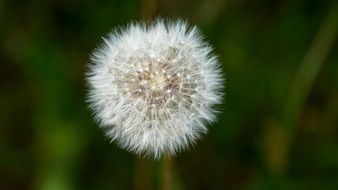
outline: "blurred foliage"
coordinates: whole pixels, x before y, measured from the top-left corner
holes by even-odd
[[[132,0],[68,1],[64,0],[32,1],[1,0],[0,5],[0,142],[0,189],[34,189],[53,190],[88,189],[158,189],[162,162],[139,159],[109,143],[94,122],[85,102],[86,89],[84,76],[90,53],[113,27],[124,25],[130,21],[157,15],[172,18],[183,18],[194,24],[198,25],[219,56],[227,79],[225,101],[220,107],[219,121],[212,125],[208,134],[192,148],[176,157],[173,170],[173,189],[338,189],[338,44],[335,40],[338,22],[337,14],[330,14],[338,4],[334,1],[296,0],[252,0],[146,0],[142,1]],[[286,110],[294,81],[303,71],[300,66],[309,52],[323,55],[323,62],[318,67],[308,91],[299,90],[303,95],[304,103],[292,102],[290,114]],[[292,130],[286,130],[284,115],[299,117]],[[318,35],[327,19],[331,20],[324,33]],[[292,104],[299,104],[299,108],[293,108]],[[319,43],[313,43],[316,38]],[[314,46],[315,51],[309,50]]]

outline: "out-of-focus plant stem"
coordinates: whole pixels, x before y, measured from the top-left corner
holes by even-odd
[[[149,190],[153,189],[154,185],[154,184],[151,179],[153,179],[151,173],[152,169],[152,165],[150,163],[151,161],[146,159],[142,159],[135,157],[134,166],[134,189],[137,190]],[[156,11],[156,0],[142,0],[141,5],[140,16],[144,19],[152,19],[155,17]]]
[[[164,154],[163,162],[162,175],[162,179],[161,190],[170,190],[172,187],[172,167],[173,161],[167,153],[165,156]]]
[[[310,90],[317,75],[327,56],[337,37],[338,21],[338,3],[336,3],[331,9],[319,30],[313,42],[310,47],[306,53],[302,62],[297,72],[289,93],[285,110],[284,120],[284,124],[292,135],[294,133],[299,120],[306,101],[309,95]]]
[[[155,16],[156,12],[156,0],[144,0],[142,1],[141,10],[141,16],[145,19],[153,19],[156,15]]]
[[[290,152],[290,147],[297,132],[297,126],[299,122],[303,110],[314,82],[332,47],[337,37],[338,29],[338,3],[335,3],[329,11],[327,15],[308,50],[305,54],[303,59],[296,74],[288,95],[283,119],[283,127],[285,142],[284,140],[286,150],[282,150],[280,151]],[[289,162],[288,161],[288,155],[285,155],[285,163]]]

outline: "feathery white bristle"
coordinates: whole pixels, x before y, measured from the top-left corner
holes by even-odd
[[[220,103],[223,93],[223,81],[218,61],[215,56],[211,54],[212,50],[208,44],[203,41],[196,27],[189,28],[185,22],[180,21],[166,22],[162,20],[158,20],[147,26],[138,22],[130,25],[120,32],[112,32],[100,47],[93,54],[87,79],[90,86],[88,100],[100,125],[105,128],[106,134],[111,140],[116,142],[121,147],[140,155],[144,154],[158,159],[163,152],[173,155],[195,142],[201,134],[207,132],[206,123],[215,120],[214,105]]]

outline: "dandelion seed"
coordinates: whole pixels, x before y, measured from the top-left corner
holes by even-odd
[[[186,22],[179,21],[165,22],[160,19],[147,26],[140,23],[131,24],[121,32],[114,31],[104,40],[104,44],[94,52],[87,76],[87,80],[90,86],[88,97],[88,101],[95,114],[95,116],[101,127],[105,129],[107,136],[121,147],[140,155],[147,155],[158,159],[165,152],[174,155],[196,141],[201,135],[207,131],[206,123],[214,121],[215,115],[214,105],[220,103],[223,93],[223,81],[217,58],[212,54],[212,50],[208,44],[203,41],[196,27],[189,28]]]

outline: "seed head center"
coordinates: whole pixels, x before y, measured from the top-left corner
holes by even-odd
[[[149,86],[151,90],[160,91],[158,90],[162,90],[166,87],[167,83],[166,85],[166,79],[164,75],[160,74],[155,74],[151,76],[154,76],[150,78],[149,82]]]

